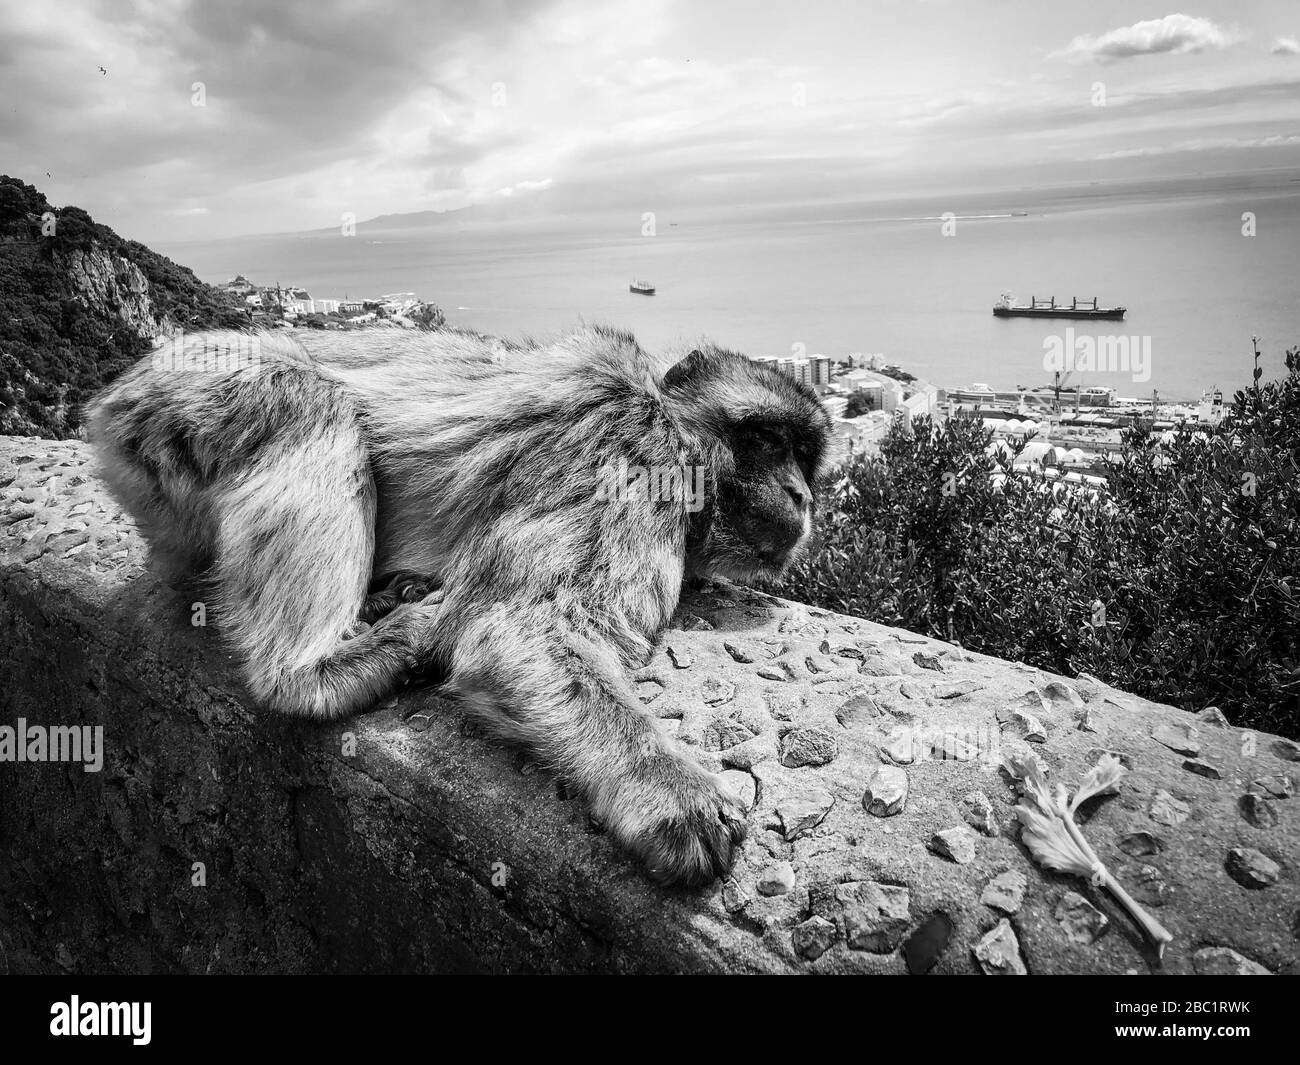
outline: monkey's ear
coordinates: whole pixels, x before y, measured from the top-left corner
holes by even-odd
[[[674,389],[680,388],[705,377],[708,373],[710,368],[710,358],[699,349],[695,349],[668,370],[664,377],[664,385],[669,388]]]

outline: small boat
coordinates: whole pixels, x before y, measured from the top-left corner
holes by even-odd
[[[648,282],[640,280],[634,280],[629,284],[629,289],[632,293],[652,296],[655,295],[656,290],[654,285]]]
[[[1097,299],[1083,300],[1072,298],[1070,305],[1057,305],[1055,298],[1039,299],[1032,297],[1029,305],[1013,305],[1010,293],[1005,293],[993,309],[993,314],[998,317],[1015,317],[1122,320],[1127,312],[1124,306],[1106,307],[1100,306]]]

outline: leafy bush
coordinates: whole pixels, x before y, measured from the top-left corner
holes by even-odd
[[[1286,353],[1287,377],[1239,392],[1220,427],[1185,427],[1162,441],[1145,426],[1125,431],[1121,459],[1109,472],[1107,490],[1095,493],[1050,482],[1038,475],[1004,475],[989,447],[993,435],[975,420],[917,421],[910,436],[895,428],[883,443],[880,456],[856,459],[831,487],[817,545],[783,582],[782,595],[957,642],[968,648],[1071,675],[1086,671],[1131,692],[1193,710],[1216,704],[1236,723],[1296,735],[1300,726],[1300,348]]]

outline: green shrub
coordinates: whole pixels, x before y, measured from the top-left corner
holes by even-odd
[[[1234,723],[1296,735],[1300,725],[1300,348],[1286,353],[1287,377],[1239,392],[1224,423],[1213,429],[1185,427],[1163,444],[1144,426],[1125,432],[1121,461],[1111,469],[1104,493],[1065,489],[1032,474],[996,478],[996,459],[986,452],[993,436],[975,420],[917,421],[910,436],[893,429],[876,457],[860,458],[842,471],[829,491],[818,543],[779,588],[789,597],[946,639],[975,650],[1073,676],[1085,671],[1136,694],[1194,710],[1217,704]]]

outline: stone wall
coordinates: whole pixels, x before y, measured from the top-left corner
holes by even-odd
[[[903,632],[722,585],[689,598],[639,682],[641,697],[675,734],[752,798],[750,835],[732,879],[699,893],[658,890],[589,823],[581,806],[519,754],[477,737],[454,706],[423,692],[341,725],[295,726],[245,707],[214,624],[194,627],[188,598],[145,573],[143,543],[89,472],[84,444],[0,437],[0,725],[103,725],[103,771],[56,763],[0,763],[0,971],[387,971],[391,970],[849,972],[1300,972],[1300,811],[1298,745],[1129,696],[1087,678],[1067,680]],[[1014,790],[997,760],[1010,747],[1035,751],[1057,781],[1073,785],[1106,749],[1132,767],[1117,795],[1087,804],[1082,829],[1101,859],[1175,936],[1161,962],[1120,907],[1084,880],[1042,871],[1018,841]]]

